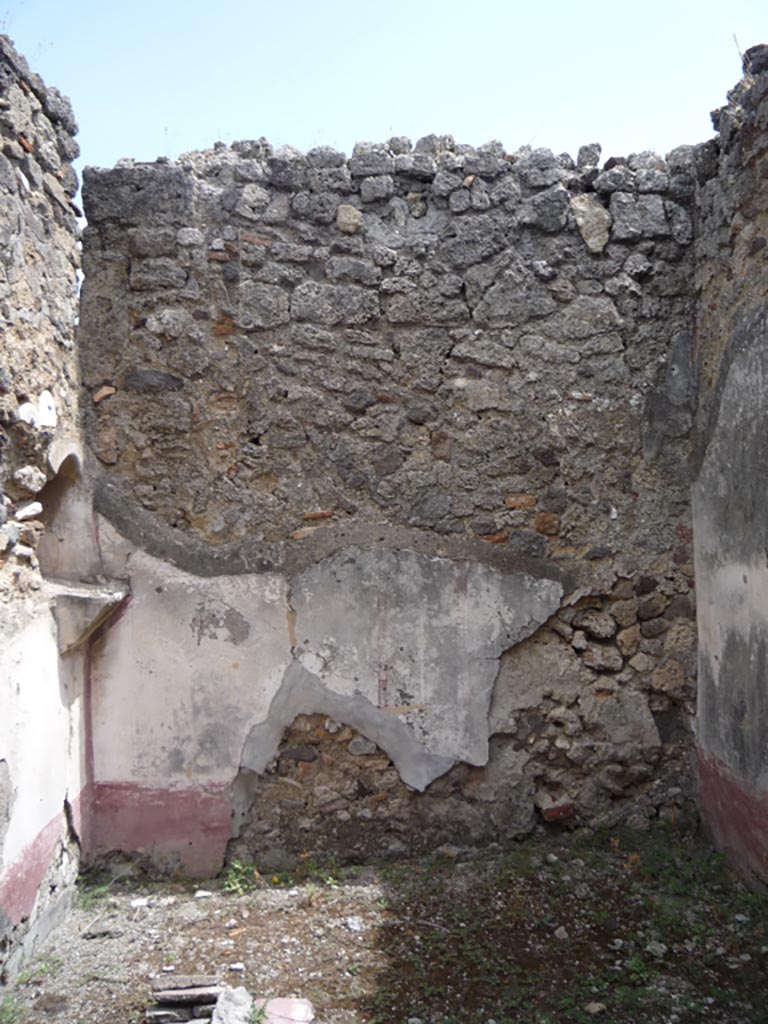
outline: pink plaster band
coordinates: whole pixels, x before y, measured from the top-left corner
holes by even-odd
[[[25,847],[20,855],[4,869],[0,877],[0,907],[14,926],[30,915],[34,907],[38,890],[52,861],[57,842],[66,834],[67,826],[63,813],[58,815]]]
[[[134,783],[95,783],[91,808],[93,845],[87,852],[89,859],[115,851],[130,853],[147,853],[156,864],[177,865],[192,876],[208,877],[217,873],[221,868],[231,832],[231,803],[221,792],[213,789],[165,789],[145,787]]]
[[[717,757],[698,751],[699,799],[703,816],[711,829],[716,846],[730,857],[740,869],[768,883],[768,792],[757,793],[749,791]]]

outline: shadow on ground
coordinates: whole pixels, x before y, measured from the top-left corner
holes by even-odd
[[[403,1024],[414,1017],[426,1024],[535,1024],[597,1021],[677,1024],[765,1022],[768,1003],[768,901],[745,888],[697,836],[665,830],[646,835],[635,833],[577,838],[544,846],[526,842],[500,859],[438,860],[383,868],[387,916],[380,927],[378,941],[386,966],[376,979],[376,990],[363,1006],[370,1024]]]
[[[13,986],[0,993],[0,1024],[50,1024],[97,1021],[101,1024],[142,1024],[151,1001],[151,980],[167,973],[216,975],[221,983],[243,987],[260,1000],[293,995],[312,1001],[318,1024],[597,1024],[765,1024],[768,998],[768,899],[748,890],[705,843],[693,834],[659,828],[648,833],[572,835],[538,842],[524,841],[505,854],[475,854],[444,848],[445,855],[376,865],[344,866],[306,854],[291,872],[266,873],[253,864],[233,861],[219,878],[201,886],[181,878],[157,880],[144,876],[132,862],[83,880],[78,904]]]

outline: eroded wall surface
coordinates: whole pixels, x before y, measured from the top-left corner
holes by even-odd
[[[350,158],[329,149],[275,151],[262,139],[162,162],[85,172],[85,275],[79,343],[103,572],[127,581],[132,595],[120,618],[93,648],[95,827],[99,851],[135,848],[200,869],[221,862],[233,809],[240,848],[260,858],[315,839],[342,852],[355,826],[375,831],[382,851],[456,833],[449,819],[464,807],[463,843],[521,835],[541,820],[597,821],[679,814],[690,794],[690,724],[695,676],[693,576],[686,459],[691,416],[692,208],[698,165],[693,148],[599,163],[599,146],[583,146],[576,161],[541,150],[506,153],[497,142],[475,149],[435,137],[358,145]],[[385,766],[352,794],[349,767],[369,755]],[[311,734],[305,759],[288,755],[295,731]],[[142,822],[164,822],[155,844]]]
[[[697,283],[700,290],[698,347],[699,409],[696,426],[693,497],[700,638],[700,683],[697,728],[701,806],[719,844],[756,877],[768,880],[768,690],[766,653],[768,649],[768,537],[765,512],[768,496],[768,407],[766,403],[768,368],[768,47],[747,51],[744,80],[730,93],[728,105],[713,115],[720,139],[709,148],[710,178],[700,191]]]
[[[51,509],[50,488],[62,464],[77,451],[78,373],[73,344],[77,296],[76,270],[78,263],[75,216],[70,203],[78,185],[69,162],[76,156],[75,123],[68,102],[34,75],[4,36],[0,36],[0,435],[0,974],[16,960],[51,923],[77,871],[77,845],[74,834],[83,783],[81,670],[60,665],[57,632],[51,609],[54,593],[40,568],[39,545]]]

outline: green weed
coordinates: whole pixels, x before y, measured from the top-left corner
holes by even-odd
[[[227,866],[222,886],[224,892],[236,895],[242,895],[257,888],[261,880],[258,870],[251,864],[246,864],[237,859]]]
[[[35,961],[21,971],[16,980],[17,985],[21,985],[43,978],[61,966],[61,958],[54,956],[49,956],[46,960],[40,959]]]
[[[23,1008],[15,996],[8,994],[0,1000],[0,1024],[19,1024],[22,1018]]]
[[[248,1020],[248,1024],[264,1024],[267,1018],[266,1010],[267,1002],[265,999],[260,1004],[258,1001],[254,1000],[252,1004]]]
[[[96,885],[80,878],[77,883],[78,887],[78,900],[80,908],[86,911],[90,911],[97,907],[100,902],[104,899],[111,885],[111,881],[106,883]]]

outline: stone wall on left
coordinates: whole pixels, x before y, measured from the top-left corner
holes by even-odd
[[[77,156],[76,126],[69,102],[32,72],[6,36],[0,36],[0,411],[0,845],[0,978],[11,975],[42,933],[50,928],[71,892],[77,868],[85,756],[81,684],[81,655],[75,651],[67,662],[60,657],[55,613],[66,615],[71,598],[65,563],[69,542],[57,539],[56,529],[43,541],[43,534],[56,517],[55,509],[70,506],[78,488],[80,459],[77,420],[77,374],[73,340],[77,301],[78,229],[72,202],[78,183],[70,162]],[[63,582],[51,579],[47,567],[62,570]]]

